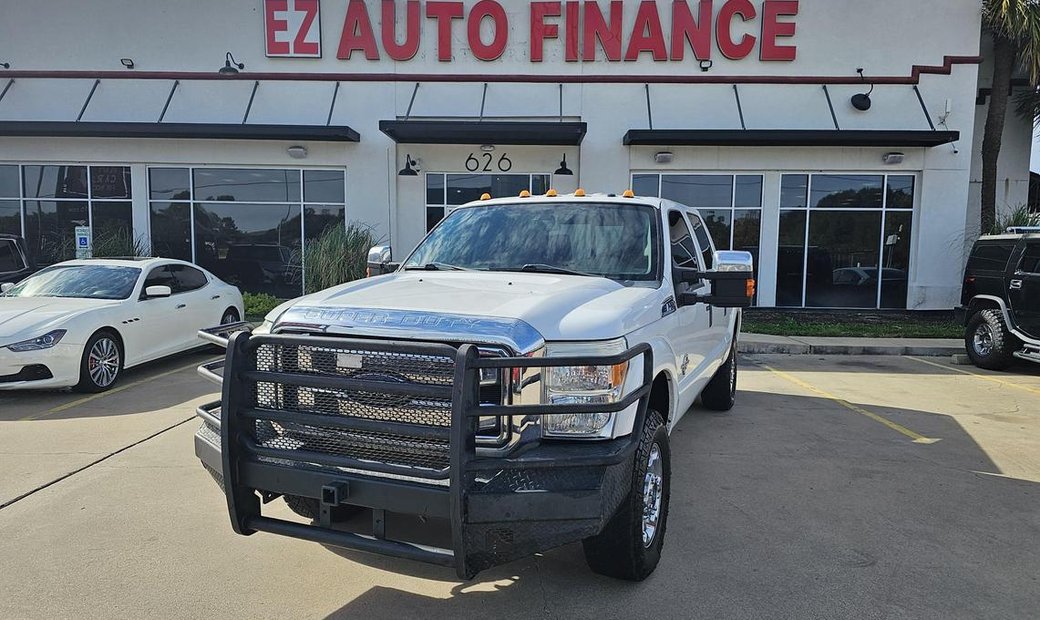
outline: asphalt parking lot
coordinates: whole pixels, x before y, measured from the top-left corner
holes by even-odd
[[[737,408],[723,416],[694,408],[674,431],[672,507],[663,559],[656,573],[643,584],[618,582],[588,573],[578,544],[482,573],[474,582],[459,582],[445,569],[333,549],[267,534],[239,538],[231,532],[223,496],[193,456],[194,409],[215,391],[193,371],[205,354],[190,354],[126,374],[119,391],[93,397],[65,393],[0,395],[0,618],[231,617],[280,618],[541,617],[654,618],[1037,617],[1040,592],[1040,366],[998,374],[928,358],[761,356],[743,358]]]

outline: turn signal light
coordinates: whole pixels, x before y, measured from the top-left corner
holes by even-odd
[[[746,295],[749,299],[754,297],[756,292],[756,280],[752,278],[746,279]]]
[[[558,192],[554,189],[549,189],[546,194],[547,197],[556,197],[558,196]]]
[[[577,197],[586,197],[586,192],[582,189],[580,188],[575,191],[574,196]]]
[[[491,200],[492,196],[488,193],[485,193],[481,195],[480,200],[483,201]]]
[[[532,196],[531,195],[530,191],[526,190],[522,190],[519,195],[520,198],[529,198]]]
[[[622,197],[627,198],[633,198],[635,197],[635,193],[630,189],[623,191]]]

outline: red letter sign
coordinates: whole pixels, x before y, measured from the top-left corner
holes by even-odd
[[[662,61],[667,60],[667,53],[662,26],[657,8],[656,2],[652,0],[645,0],[640,5],[635,20],[630,42],[625,55],[625,61],[635,61],[639,59],[639,54],[643,52],[651,52],[655,61]]]
[[[500,4],[494,0],[481,0],[474,5],[469,14],[467,31],[469,46],[475,57],[480,60],[487,61],[494,61],[504,53],[508,40],[508,32],[509,28],[508,19],[504,10]],[[491,18],[494,24],[495,34],[491,44],[484,44],[480,37],[482,23],[487,16]]]
[[[407,5],[407,15],[405,40],[402,44],[397,43],[395,34],[396,20],[396,4],[394,0],[383,0],[382,7],[382,34],[383,46],[390,58],[396,61],[406,61],[412,59],[417,53],[420,42],[420,4],[418,0],[408,0]]]
[[[762,61],[795,61],[797,49],[794,45],[777,45],[777,39],[782,37],[787,38],[793,37],[796,32],[796,24],[792,22],[779,22],[778,17],[792,17],[798,15],[799,5],[798,0],[767,0],[763,6],[763,15],[762,36],[760,57]]]
[[[711,58],[713,0],[699,0],[699,19],[695,22],[690,8],[686,0],[673,0],[672,22],[671,61],[682,61],[684,57],[687,40],[692,47],[696,60],[707,60]]]
[[[732,41],[732,23],[736,15],[740,15],[741,19],[746,22],[754,19],[757,15],[757,11],[749,0],[728,0],[720,10],[716,27],[716,37],[718,46],[723,55],[732,60],[739,60],[747,57],[754,49],[757,38],[749,34],[745,34],[739,43]]]
[[[436,19],[438,23],[438,60],[444,62],[450,62],[452,58],[452,20],[461,19],[464,14],[463,2],[455,1],[429,1],[426,7],[426,17]]]
[[[298,57],[321,58],[321,40],[319,12],[319,0],[264,0],[264,9],[266,44],[266,56],[271,57]]]
[[[559,26],[555,24],[546,24],[544,18],[548,16],[559,17],[562,13],[561,2],[532,2],[530,8],[530,58],[532,62],[543,62],[544,40],[548,38],[556,39],[559,34]]]
[[[608,27],[597,1],[586,1],[584,5],[585,9],[583,44],[583,60],[587,62],[595,61],[596,57],[595,47],[597,40],[603,49],[608,61],[620,61],[622,56],[622,29],[623,1],[610,1],[610,22]]]
[[[368,60],[379,60],[379,55],[374,33],[364,0],[350,0],[345,19],[337,57],[341,59],[349,59],[353,51],[363,51]]]

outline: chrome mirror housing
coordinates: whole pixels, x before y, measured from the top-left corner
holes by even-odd
[[[367,274],[369,277],[386,274],[396,270],[397,265],[392,262],[392,250],[391,246],[374,246],[369,250],[367,262]]]
[[[743,251],[719,251],[715,253],[715,271],[723,273],[753,273],[753,257],[749,252]]]

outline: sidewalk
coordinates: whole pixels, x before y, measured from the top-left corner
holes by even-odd
[[[928,356],[948,356],[964,353],[964,342],[959,339],[883,338],[802,337],[788,337],[742,333],[739,340],[738,349],[741,353],[754,354],[803,354],[826,355],[905,355]]]

